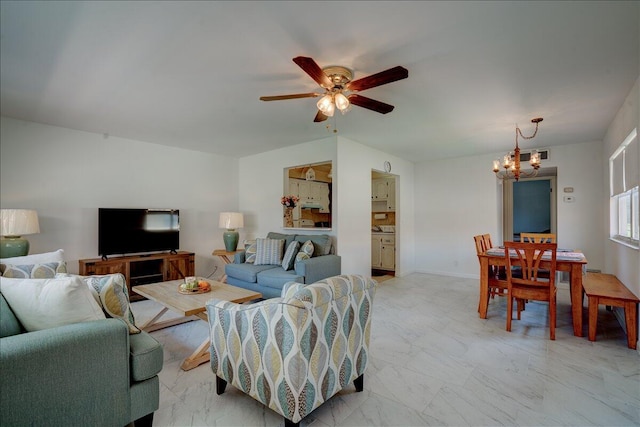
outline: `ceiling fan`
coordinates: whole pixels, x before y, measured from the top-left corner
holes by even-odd
[[[259,100],[270,101],[316,97],[323,97],[317,102],[318,111],[313,122],[322,122],[333,116],[336,107],[344,114],[350,109],[351,105],[356,105],[385,115],[393,110],[393,106],[355,93],[403,79],[408,78],[408,70],[401,66],[397,66],[375,74],[352,81],[354,73],[346,67],[338,66],[331,66],[322,68],[310,57],[297,56],[292,60],[325,90],[322,94],[317,92],[271,96],[262,96]]]

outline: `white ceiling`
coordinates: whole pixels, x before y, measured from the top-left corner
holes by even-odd
[[[331,136],[335,127],[339,135],[408,160],[417,161],[507,151],[514,147],[516,123],[527,136],[533,129],[530,118],[544,116],[537,138],[521,143],[523,149],[600,140],[640,73],[639,1],[529,1],[465,2],[461,1],[221,2],[11,2],[0,2],[0,108],[4,116],[189,149],[240,157]],[[361,94],[396,106],[387,116],[357,107],[324,123],[313,123],[316,98],[261,102],[259,96],[317,91],[320,87],[291,60],[297,56],[310,56],[321,66],[342,65],[354,70],[356,79],[399,65],[409,69],[409,78],[365,91]]]

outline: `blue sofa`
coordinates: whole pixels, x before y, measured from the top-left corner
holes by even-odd
[[[154,412],[159,406],[159,374],[163,364],[163,353],[161,345],[146,332],[130,335],[127,324],[120,319],[110,318],[71,324],[27,333],[0,292],[0,426],[125,426],[135,421],[135,426],[152,426]]]
[[[245,250],[240,251],[235,255],[233,263],[225,265],[226,283],[261,293],[265,299],[280,297],[284,284],[291,281],[308,284],[316,282],[323,279],[341,274],[341,257],[332,253],[334,252],[331,236],[321,235],[286,234],[271,232],[266,237],[270,239],[284,239],[284,251],[292,241],[297,240],[302,244],[310,239],[314,244],[314,252],[311,258],[296,262],[292,270],[285,271],[281,265],[256,265],[245,262]]]

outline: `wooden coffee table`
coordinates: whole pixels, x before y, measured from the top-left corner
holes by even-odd
[[[211,284],[211,292],[199,294],[183,294],[178,292],[179,285],[183,283],[183,280],[176,280],[143,285],[133,286],[132,291],[164,306],[155,316],[139,328],[149,332],[194,320],[200,319],[208,323],[205,303],[213,298],[238,303],[242,303],[263,297],[260,293],[251,291],[216,281],[205,279]],[[186,358],[181,367],[184,371],[192,369],[210,360],[209,346],[211,341],[207,338],[190,356]],[[180,314],[184,317],[159,322],[158,320],[169,310]]]

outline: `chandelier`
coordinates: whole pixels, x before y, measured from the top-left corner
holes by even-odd
[[[518,181],[521,176],[527,178],[533,177],[537,176],[541,161],[540,155],[536,150],[532,150],[530,154],[529,163],[533,169],[529,171],[523,171],[520,167],[520,149],[518,143],[518,136],[519,136],[527,140],[533,139],[537,134],[539,123],[544,119],[540,117],[538,118],[534,118],[530,121],[535,124],[535,132],[530,136],[524,136],[518,126],[516,124],[516,143],[515,150],[509,153],[504,156],[501,164],[500,160],[493,160],[493,171],[498,179],[506,180],[511,179]],[[501,165],[504,170],[500,170]]]

